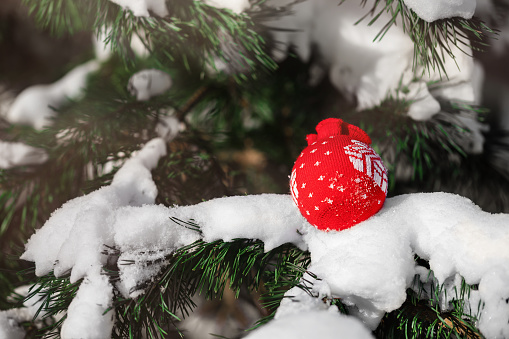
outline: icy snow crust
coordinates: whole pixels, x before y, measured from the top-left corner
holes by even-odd
[[[424,294],[431,290],[431,283],[444,284],[443,294],[437,300],[444,310],[450,309],[455,289],[459,291],[462,276],[468,284],[479,284],[478,290],[472,290],[464,312],[480,316],[477,325],[487,338],[509,337],[509,304],[505,303],[509,295],[509,214],[487,214],[466,198],[446,193],[433,193],[404,195],[388,199],[379,213],[350,229],[338,232],[322,232],[313,227],[301,216],[290,195],[269,194],[220,198],[194,205],[168,207],[153,204],[157,191],[149,173],[165,151],[163,140],[155,139],[147,144],[136,156],[127,161],[115,176],[111,185],[64,204],[28,242],[22,258],[36,262],[36,275],[43,275],[53,270],[58,277],[70,271],[72,282],[85,278],[71,307],[62,331],[63,338],[72,338],[78,331],[83,335],[80,323],[100,323],[99,331],[87,337],[109,337],[113,324],[111,313],[103,314],[111,304],[113,287],[100,272],[108,257],[101,253],[105,245],[117,247],[122,252],[119,259],[120,281],[115,286],[125,297],[134,298],[145,292],[139,286],[153,278],[162,267],[144,264],[200,239],[209,242],[217,240],[230,241],[236,238],[261,239],[267,251],[285,243],[292,243],[311,252],[311,264],[308,270],[319,276],[312,287],[318,298],[311,298],[293,289],[286,294],[302,303],[283,301],[278,313],[275,332],[286,316],[299,320],[299,304],[302,312],[317,311],[316,316],[329,317],[321,312],[327,308],[320,298],[340,298],[361,321],[372,329],[376,328],[383,314],[398,308],[405,302],[407,288],[417,289],[414,277],[424,286]],[[200,226],[202,234],[173,222],[169,219],[192,220]],[[428,261],[434,276],[424,267],[416,266],[414,254]],[[133,261],[133,265],[120,265],[125,260]],[[479,301],[484,302],[484,308],[478,309]]]

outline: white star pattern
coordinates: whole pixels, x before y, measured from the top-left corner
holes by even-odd
[[[308,196],[310,199],[313,195],[312,191],[311,194],[310,192]]]
[[[315,206],[315,210],[317,210],[318,212],[319,208],[318,206],[317,206]]]
[[[310,153],[314,153],[318,150],[316,149],[312,149],[314,150],[310,151]]]
[[[300,166],[300,168],[303,168],[305,164],[303,162]]]
[[[315,166],[319,166],[320,164],[320,162],[318,161],[313,165]]]
[[[334,189],[334,185],[332,182],[328,187],[332,189]]]
[[[303,190],[306,186],[306,183],[303,183],[301,187]]]
[[[322,144],[327,144],[327,141],[323,141],[325,142],[322,142]]]
[[[332,152],[330,151],[328,151],[323,154],[328,155],[332,154]]]
[[[322,174],[318,179],[319,181],[323,181],[324,177],[325,178]]]

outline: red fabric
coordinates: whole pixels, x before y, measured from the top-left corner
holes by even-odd
[[[380,210],[386,198],[388,181],[387,176],[387,171],[379,155],[369,146],[371,139],[364,131],[339,119],[330,118],[319,123],[316,128],[317,134],[311,134],[307,136],[308,147],[304,149],[296,161],[293,168],[290,182],[291,194],[301,213],[311,224],[321,230],[343,230],[369,218]]]

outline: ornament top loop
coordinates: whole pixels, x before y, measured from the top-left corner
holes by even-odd
[[[317,134],[310,134],[306,136],[307,143],[310,145],[319,140],[323,140],[332,137],[340,135],[348,136],[352,139],[360,141],[366,144],[371,144],[371,139],[363,130],[358,127],[354,125],[349,124],[340,119],[334,118],[329,118],[320,122],[316,127]]]

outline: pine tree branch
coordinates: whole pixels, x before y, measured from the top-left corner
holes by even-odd
[[[383,27],[374,40],[381,40],[393,25],[399,25],[410,37],[414,44],[414,67],[423,66],[423,70],[434,71],[447,76],[444,64],[446,56],[454,59],[453,46],[463,51],[467,47],[480,51],[484,50],[488,46],[487,39],[498,32],[488,27],[485,23],[475,17],[469,20],[457,17],[437,20],[433,22],[428,22],[422,19],[414,12],[406,6],[403,0],[375,0],[374,4],[366,15],[359,20],[357,24],[364,20],[369,19],[368,25],[372,25],[386,11],[392,18]],[[361,4],[366,6],[367,0],[362,0]]]

